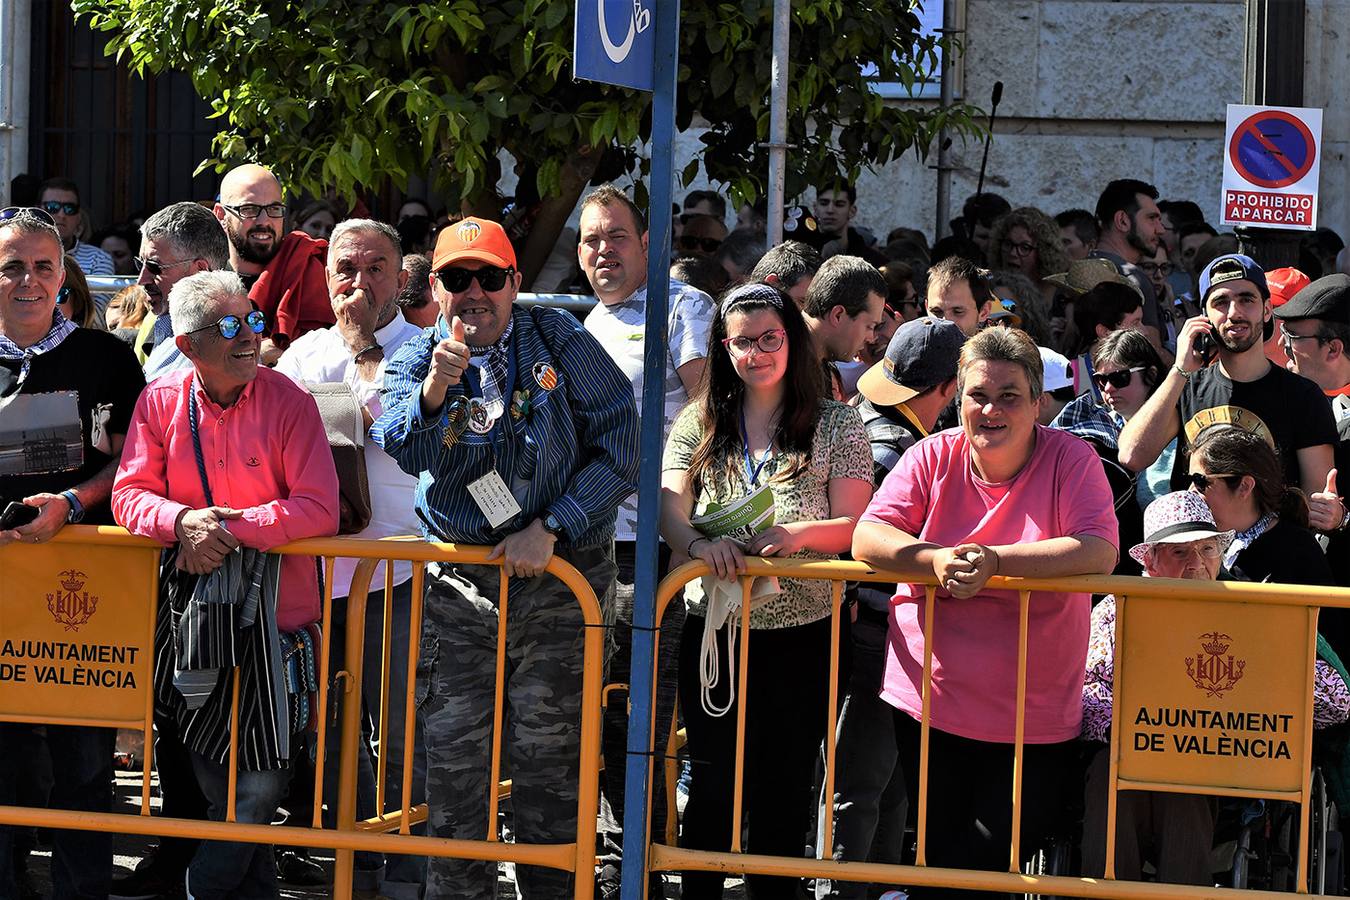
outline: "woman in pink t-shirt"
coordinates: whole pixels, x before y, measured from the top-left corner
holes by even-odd
[[[1093,449],[1078,437],[1036,425],[1043,383],[1039,350],[1025,334],[1015,329],[988,329],[965,343],[957,379],[963,427],[934,434],[908,451],[874,497],[854,535],[853,556],[872,565],[939,579],[935,608],[927,849],[929,865],[997,870],[1006,867],[1011,830],[1012,745],[1015,730],[1018,614],[1017,593],[985,588],[991,576],[1051,577],[1110,572],[1116,561],[1118,537],[1110,489]],[[1035,592],[1030,600],[1023,792],[1023,849],[1030,854],[1058,811],[1060,793],[1073,762],[1081,715],[1081,680],[1087,645],[1090,608],[1089,595]],[[893,602],[882,698],[897,708],[896,730],[911,797],[916,799],[924,649],[923,585],[900,584]],[[946,896],[941,892],[915,892],[914,897]]]

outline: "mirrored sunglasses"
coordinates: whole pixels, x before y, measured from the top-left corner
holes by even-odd
[[[233,340],[240,332],[245,323],[253,334],[262,334],[266,327],[266,317],[260,310],[254,310],[246,315],[242,320],[236,315],[226,315],[216,322],[186,332],[191,334],[215,328],[224,339]]]
[[[67,216],[76,216],[80,211],[80,204],[77,202],[65,202],[52,200],[48,200],[41,203],[43,210],[52,215],[62,213]]]
[[[38,207],[23,207],[16,206],[0,209],[0,222],[9,221],[17,217],[24,216],[35,218],[47,224],[55,225],[55,219],[45,210]]]

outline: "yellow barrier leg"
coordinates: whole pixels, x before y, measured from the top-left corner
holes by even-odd
[[[345,669],[337,675],[342,678],[342,688],[339,702],[342,706],[339,760],[339,783],[335,829],[340,832],[355,832],[358,747],[360,738],[365,609],[372,575],[377,561],[363,558],[355,571],[347,600],[347,628],[344,655]],[[337,900],[350,900],[354,885],[354,850],[338,848],[335,852],[334,887],[332,896]],[[330,632],[325,632],[325,644],[331,639]],[[321,706],[324,722],[327,718],[326,709]]]

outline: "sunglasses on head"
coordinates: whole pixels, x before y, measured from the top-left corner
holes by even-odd
[[[1188,483],[1202,494],[1207,491],[1211,484],[1217,480],[1223,480],[1231,484],[1235,479],[1239,479],[1243,476],[1230,474],[1222,474],[1206,475],[1199,473],[1192,473],[1187,476]]]
[[[25,217],[34,218],[47,224],[55,225],[54,219],[50,213],[40,207],[20,207],[16,206],[0,209],[0,222],[6,222],[18,217]]]
[[[215,328],[224,339],[233,340],[240,332],[245,323],[253,334],[262,334],[266,327],[266,317],[260,310],[253,310],[242,319],[234,315],[227,315],[215,322],[187,332],[191,334]]]
[[[1145,367],[1137,366],[1129,369],[1108,373],[1095,373],[1091,376],[1093,381],[1099,389],[1103,389],[1108,385],[1118,389],[1122,389],[1130,385],[1133,378],[1133,373],[1143,371]]]
[[[513,275],[515,270],[511,267],[503,268],[492,266],[486,266],[475,270],[458,267],[448,267],[440,269],[436,274],[443,288],[451,293],[459,293],[467,290],[472,282],[476,279],[481,289],[486,292],[494,292],[502,289],[506,284],[509,277]]]
[[[42,209],[53,216],[59,213],[69,216],[77,215],[80,211],[80,204],[77,202],[66,202],[51,200],[41,202]]]
[[[679,245],[681,249],[691,251],[699,249],[709,253],[715,252],[720,246],[722,242],[718,239],[701,237],[686,235],[682,235],[679,239]]]

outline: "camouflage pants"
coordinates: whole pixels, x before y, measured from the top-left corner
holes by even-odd
[[[417,682],[418,701],[425,734],[430,835],[447,838],[483,840],[488,834],[487,809],[491,759],[500,568],[488,566],[432,564],[428,585]],[[511,805],[515,839],[522,843],[569,843],[575,840],[584,631],[582,614],[568,587],[546,574],[516,587],[509,600],[506,657],[503,774],[513,779]],[[429,860],[425,898],[490,900],[497,896],[497,863],[437,858]],[[612,543],[601,547],[559,553],[587,579],[612,621],[615,568]],[[525,900],[552,900],[572,896],[572,875],[557,870],[516,866],[517,884]]]

